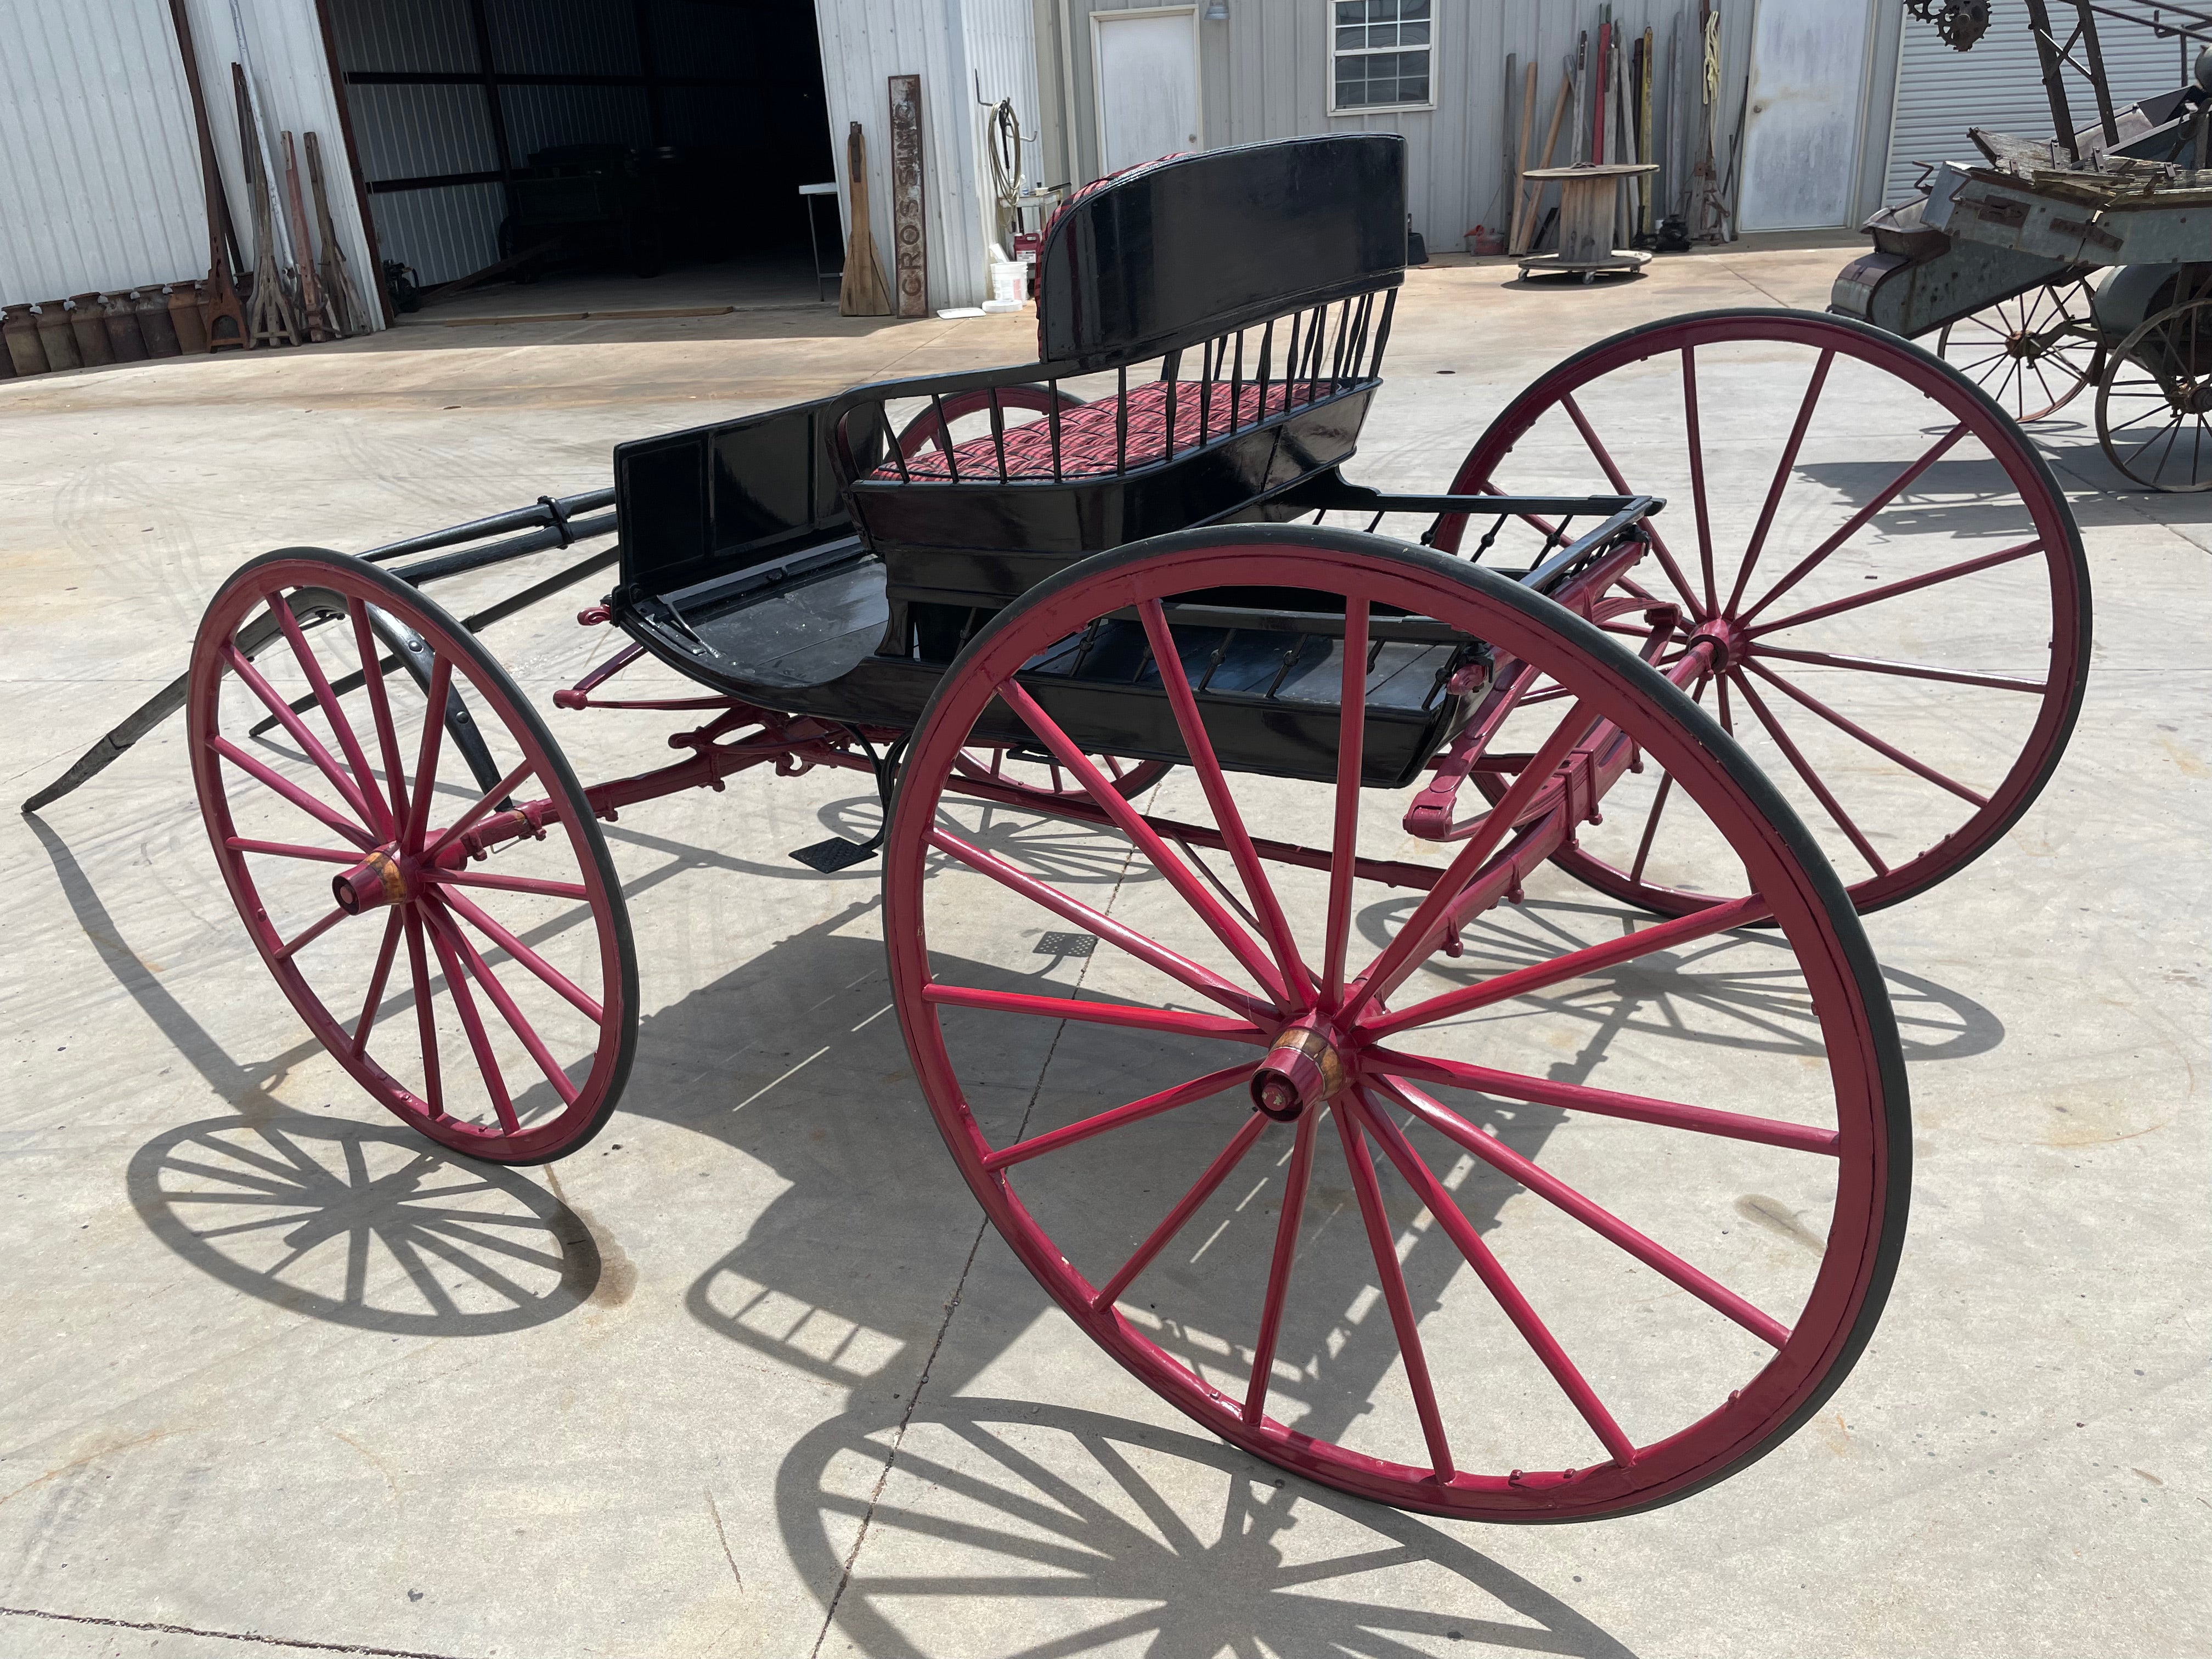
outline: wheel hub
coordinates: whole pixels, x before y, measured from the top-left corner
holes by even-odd
[[[1740,623],[1728,617],[1713,617],[1699,622],[1690,633],[1687,642],[1692,649],[1702,641],[1711,650],[1711,671],[1717,674],[1724,672],[1750,655],[1750,636]]]
[[[1334,1033],[1320,1013],[1310,1013],[1282,1029],[1249,1082],[1250,1095],[1256,1110],[1277,1121],[1293,1121],[1312,1106],[1343,1089],[1348,1073]]]
[[[395,856],[396,848],[388,847],[373,850],[358,864],[333,878],[332,891],[338,908],[349,915],[359,915],[379,907],[407,903],[415,896],[415,884],[409,872],[410,861]]]

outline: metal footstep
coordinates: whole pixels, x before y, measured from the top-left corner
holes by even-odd
[[[878,842],[854,842],[838,836],[793,851],[787,854],[795,860],[819,872],[833,872],[855,865],[874,855],[878,849]]]

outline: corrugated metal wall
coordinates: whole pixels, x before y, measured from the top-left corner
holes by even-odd
[[[969,112],[975,195],[982,242],[988,246],[998,230],[996,199],[986,144],[986,125],[990,112],[982,106],[1011,98],[1024,135],[1036,132],[1039,106],[1037,58],[1029,0],[963,0],[963,24],[969,57],[971,88],[980,87],[980,100],[971,98]],[[1036,171],[1041,160],[1033,146],[1024,146],[1024,169],[1031,183],[1048,182]],[[979,287],[975,297],[984,298],[988,289]]]
[[[107,289],[205,276],[209,259],[207,220],[191,103],[166,0],[73,0],[65,7],[0,0],[0,303],[46,300],[96,288]],[[343,249],[366,293],[372,285],[370,254],[344,158],[338,112],[313,0],[238,0],[237,11],[272,146],[280,130],[318,132],[331,170],[331,210]],[[218,164],[240,240],[250,246],[252,216],[245,187],[230,67],[242,54],[231,0],[188,0]]]
[[[1586,29],[1595,46],[1600,7],[1572,0],[1433,0],[1432,109],[1331,116],[1328,112],[1331,70],[1330,0],[1228,0],[1229,20],[1201,23],[1201,114],[1210,147],[1330,131],[1393,131],[1408,138],[1409,204],[1415,227],[1438,249],[1457,249],[1463,232],[1478,222],[1496,227],[1505,216],[1507,136],[1506,57],[1516,53],[1521,74],[1533,57],[1540,70],[1534,147],[1538,152],[1568,57]],[[1097,163],[1089,14],[1153,8],[1159,0],[1034,0],[1048,96],[1055,76],[1060,85],[1046,117],[1054,178],[1080,181],[1094,176]],[[1695,52],[1697,5],[1680,0],[1616,0],[1610,11],[1617,27],[1655,30],[1656,127],[1665,153],[1663,96],[1670,30],[1680,20],[1683,52]],[[1722,5],[1723,62],[1719,155],[1724,170],[1728,136],[1738,123],[1754,0],[1727,0]]]
[[[1944,160],[1978,165],[1984,158],[1966,135],[1975,125],[2030,138],[2051,137],[2052,123],[2024,6],[2020,0],[1996,0],[1988,33],[1966,53],[1945,46],[1932,26],[1907,18],[1900,42],[1893,123],[1888,147],[1885,200],[1899,204],[1916,198],[1923,163]],[[2170,37],[2160,40],[2153,32],[2103,19],[2099,39],[2114,104],[2121,106],[2187,84],[2195,52]],[[2069,108],[2080,127],[2093,124],[2096,112],[2085,82],[2068,77]]]
[[[0,7],[7,45],[0,54],[0,303],[40,302],[90,289],[116,289],[205,274],[208,243],[191,108],[165,0],[86,0],[67,11],[7,0]]]
[[[888,76],[914,72],[921,76],[930,305],[974,305],[988,294],[986,233],[981,206],[988,186],[979,142],[981,112],[975,107],[977,76],[987,100],[1012,95],[1026,119],[1035,119],[1036,54],[1027,0],[815,0],[830,129],[841,191],[841,220],[850,232],[846,143],[849,122],[860,122],[868,144],[872,227],[879,251],[889,251]]]

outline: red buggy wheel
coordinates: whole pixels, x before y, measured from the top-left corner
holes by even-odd
[[[1674,608],[1662,663],[1701,635],[1718,642],[1720,670],[1693,689],[1802,813],[1864,913],[1937,884],[1989,848],[2033,803],[2061,757],[2087,683],[2091,624],[2087,572],[2073,518],[2045,462],[1982,390],[1918,347],[1855,321],[1818,314],[1751,310],[1706,313],[1626,331],[1569,358],[1522,393],[1481,435],[1453,483],[1454,491],[1558,495],[1637,491],[1666,497],[1649,556],[1607,596],[1601,626],[1645,642],[1657,607]],[[1741,890],[1717,850],[1674,823],[1666,772],[1649,768],[1621,787],[1559,862],[1591,886],[1663,914],[1680,914]],[[1441,519],[1433,544],[1449,551],[1473,551],[1467,517]],[[1796,394],[1792,423],[1779,428],[1768,415],[1776,386]],[[1533,541],[1535,521],[1508,528]]]
[[[950,1148],[997,1231],[1079,1327],[1159,1395],[1223,1437],[1310,1479],[1395,1505],[1472,1518],[1555,1521],[1620,1513],[1678,1498],[1771,1449],[1837,1387],[1872,1332],[1902,1240],[1911,1144],[1901,1054],[1881,981],[1844,890],[1787,806],[1708,714],[1601,631],[1505,578],[1436,553],[1337,531],[1243,527],[1182,532],[1086,560],[1005,609],[951,667],[919,726],[895,805],[885,860],[885,929],[895,995],[917,1077]],[[1415,866],[1382,793],[1359,787],[1365,721],[1338,715],[1334,787],[1231,772],[1218,758],[1249,726],[1235,698],[1193,693],[1211,643],[1172,622],[1176,596],[1294,589],[1345,623],[1306,681],[1358,711],[1371,676],[1399,672],[1376,617],[1428,617],[1540,667],[1565,698],[1516,714],[1526,784],[1485,833]],[[1759,899],[1636,932],[1585,903],[1484,911],[1541,860],[1544,785],[1559,759],[1613,727],[1674,771],[1681,796],[1743,863]],[[1141,807],[1127,800],[1045,705],[1080,707],[1036,666],[1101,620],[1143,633],[1150,688],[1171,708],[1189,764]],[[1123,854],[1111,896],[1073,890],[959,798],[961,753],[1017,720],[1084,785],[1102,844]],[[1040,968],[1023,923],[1059,921],[1097,936],[1091,957]],[[1742,1194],[1796,1218],[1808,1244],[1789,1255],[1745,1236]],[[1598,1045],[1606,1086],[1562,1077],[1562,1060]],[[1688,1072],[1684,1042],[1729,1044],[1726,1066]],[[1726,931],[1765,914],[1772,933]]]
[[[381,1104],[442,1146],[491,1162],[526,1164],[562,1156],[591,1138],[611,1111],[629,1072],[636,1030],[636,971],[626,910],[604,840],[568,762],[513,681],[442,609],[390,574],[342,555],[303,548],[264,555],[234,572],[210,603],[196,641],[189,692],[190,745],[198,793],[220,868],[256,948],[291,1004],[332,1058]],[[391,672],[387,654],[418,657],[424,685]],[[453,763],[453,730],[474,730],[468,767]]]

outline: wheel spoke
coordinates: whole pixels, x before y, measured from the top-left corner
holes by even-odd
[[[277,949],[274,954],[278,960],[288,960],[307,945],[321,936],[346,918],[349,913],[342,908],[334,908],[317,921]]]
[[[1241,1419],[1248,1425],[1256,1425],[1263,1417],[1287,1289],[1295,1259],[1313,1158],[1318,1113],[1309,1109],[1296,1125],[1292,1160],[1286,1177],[1270,1270]]]
[[[604,1024],[605,1013],[601,1005],[575,985],[478,905],[461,893],[447,890],[436,894],[434,901],[465,918],[559,996],[597,1024]]]
[[[1784,594],[1790,590],[1845,543],[1969,433],[1964,422],[1954,425],[1849,519],[1841,528],[1793,567],[1789,573],[1738,621],[1746,626]]]
[[[1299,1001],[1310,997],[1314,988],[1310,974],[1298,953],[1291,927],[1263,868],[1216,756],[1159,601],[1148,599],[1138,607],[1184,745],[1247,895],[1255,911],[1285,986]]]
[[[1054,720],[1011,678],[998,687],[998,695],[1066,768],[1100,810],[1132,840],[1271,998],[1284,998],[1285,988],[1269,960],[1243,925],[1213,896],[1135,809],[1097,770]]]
[[[349,599],[349,612],[362,665],[362,674],[384,764],[393,824],[404,823],[408,816],[408,791],[401,749],[392,715],[382,668],[382,653],[371,628],[367,605],[358,598]]]
[[[1887,875],[1889,866],[1816,772],[1747,678],[1739,680],[1740,688],[1747,705],[1831,817],[1878,875]]]
[[[1561,395],[1559,406],[1567,413],[1615,492],[1624,496],[1634,494],[1571,392]],[[1656,526],[1647,520],[1641,527],[1650,541],[1653,552],[1684,602],[1695,614],[1698,602],[1688,579],[1675,559]],[[1544,534],[1551,535],[1552,526],[1543,526]]]
[[[1442,1226],[1519,1333],[1617,1464],[1626,1468],[1634,1460],[1635,1447],[1455,1203],[1384,1113],[1374,1109],[1362,1095],[1360,1112],[1408,1184]]]
[[[1104,1003],[931,983],[922,989],[925,1002],[1161,1031],[1266,1046],[1273,1036],[1250,1023],[1145,1006]]]
[[[367,851],[377,845],[374,836],[277,773],[227,738],[217,735],[209,738],[210,746],[254,779],[320,823]]]
[[[1717,604],[1709,502],[1705,483],[1693,344],[1685,344],[1680,352],[1685,418],[1685,434],[1695,522],[1698,542],[1700,572],[1705,605],[1703,615],[1713,615],[1717,610]]]
[[[423,908],[436,937],[445,939],[459,956],[467,969],[565,1104],[573,1104],[580,1093],[481,955],[452,919],[441,914],[438,899],[428,898]]]
[[[1047,1132],[988,1154],[981,1161],[987,1170],[1000,1170],[1085,1140],[1102,1133],[1223,1093],[1246,1083],[1258,1066],[1255,1061],[1209,1073],[1055,1130]]]
[[[232,641],[225,641],[219,653],[240,680],[271,712],[311,762],[337,791],[347,807],[366,823],[385,828],[386,811],[380,796],[373,807],[352,779],[347,776],[326,748]]]
[[[465,974],[447,934],[450,925],[426,905],[415,906],[437,956],[457,1012],[501,1126],[509,1135],[518,1132],[520,1126],[489,1039],[468,987]]]
[[[1909,770],[1980,808],[1988,805],[1988,798],[1962,784],[1877,737],[1767,668],[1755,659],[1747,661],[1745,666],[1848,735]]]
[[[1384,1075],[1413,1079],[1518,1101],[1833,1157],[1841,1155],[1838,1132],[1744,1114],[1638,1096],[1485,1067],[1460,1061],[1376,1048],[1371,1051],[1370,1070]]]
[[[1875,587],[1860,593],[1808,609],[1747,630],[1753,635],[1763,636],[2001,566],[2043,550],[2044,544],[2038,538],[1918,576]]]
[[[421,921],[416,907],[410,906],[404,911],[406,938],[418,1030],[425,1068],[425,1100],[429,1115],[434,1119],[444,1116],[436,1030]]]
[[[579,901],[589,901],[590,890],[580,884],[470,870],[441,868],[424,871],[424,878],[440,886],[459,886],[533,894]]]
[[[1578,699],[1493,807],[1475,827],[1465,847],[1430,890],[1412,917],[1364,972],[1341,1011],[1346,1018],[1354,1018],[1369,1000],[1387,996],[1429,956],[1443,933],[1457,900],[1572,749],[1597,722]]]
[[[1655,792],[1654,800],[1630,871],[1631,882],[1641,882],[1654,842],[1661,817],[1674,781],[1672,773],[1663,774]]]
[[[1350,931],[1364,758],[1365,665],[1369,628],[1369,602],[1361,599],[1347,600],[1340,705],[1340,729],[1330,874],[1327,909],[1323,997],[1332,1007],[1341,1000]]]
[[[257,853],[290,859],[339,864],[349,866],[361,862],[361,852],[313,847],[294,843],[270,842],[233,836],[225,838],[225,847],[235,851]]]
[[[362,794],[376,799],[376,811],[363,812],[364,819],[389,833],[395,824],[383,811],[383,803],[377,794],[374,775],[349,721],[345,718],[315,653],[308,644],[286,597],[274,591],[264,596],[295,658],[311,685],[317,702],[350,764]]]
[[[402,839],[403,848],[410,851],[420,848],[435,785],[436,769],[443,734],[451,678],[451,663],[442,656],[434,658],[426,693],[425,723],[419,746],[417,763],[410,787],[410,810]]]
[[[1573,951],[1553,960],[1510,971],[1362,1022],[1366,1034],[1378,1039],[1406,1030],[1433,1023],[1604,970],[1655,951],[1671,950],[1706,936],[1764,921],[1771,913],[1762,896],[1753,894],[1624,935],[1620,939]]]
[[[1425,1360],[1425,1351],[1396,1250],[1395,1239],[1382,1203],[1379,1186],[1363,1131],[1346,1094],[1339,1096],[1331,1107],[1381,1285],[1436,1479],[1439,1484],[1449,1482],[1455,1473],[1447,1435]]]
[[[527,757],[475,800],[420,856],[426,863],[434,861],[440,853],[491,811],[497,802],[506,799],[519,783],[535,771],[536,763]]]
[[[1417,1089],[1398,1079],[1384,1078],[1377,1085],[1393,1100],[1462,1149],[1486,1162],[1774,1347],[1779,1348],[1788,1340],[1790,1328],[1506,1145],[1500,1138],[1485,1133]]]
[[[1110,1308],[1121,1293],[1183,1227],[1233,1170],[1271,1121],[1255,1111],[1251,1115],[1197,1181],[1109,1282],[1093,1296],[1091,1305],[1094,1312],[1103,1312]]]
[[[1761,555],[1814,411],[1822,391],[1835,355],[1832,347],[1820,354],[1730,592],[1726,609],[1732,615],[1741,603],[1746,586]]]
[[[400,939],[405,911],[396,908],[390,912],[383,941],[352,1041],[352,1048],[356,1056],[365,1051]]]
[[[1271,1006],[1227,981],[1206,968],[1022,871],[1006,860],[940,829],[930,830],[928,844],[1056,915],[1115,945],[1191,990],[1247,1018],[1267,1016],[1274,1012]]]
[[[1784,659],[1806,664],[2039,695],[2051,690],[2047,683],[2021,677],[1969,672],[1910,663],[1901,663],[1838,653],[1770,646],[1763,643],[1755,648],[1758,656]]]

